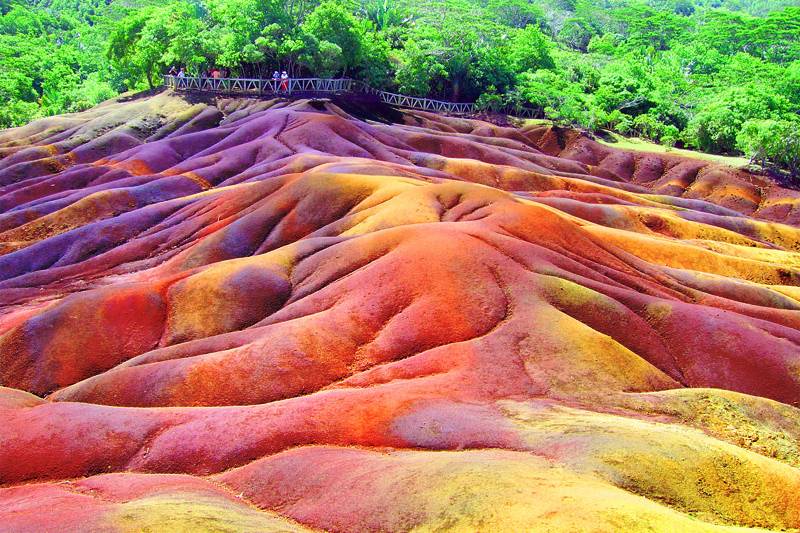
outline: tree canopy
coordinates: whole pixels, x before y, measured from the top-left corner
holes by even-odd
[[[225,67],[239,77],[268,77],[274,69],[287,70],[292,76],[355,77],[382,89],[459,101],[476,101],[490,109],[508,105],[534,107],[542,117],[590,129],[607,129],[716,153],[746,153],[766,165],[789,168],[788,162],[764,147],[797,126],[800,107],[800,8],[786,0],[170,0],[0,0],[0,128],[22,124],[38,116],[81,110],[123,91],[147,89],[159,84],[161,74],[174,65],[196,74],[210,67]]]

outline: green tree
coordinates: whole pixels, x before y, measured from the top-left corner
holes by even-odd
[[[341,51],[342,57],[341,62],[343,74],[347,74],[348,70],[354,69],[362,59],[364,54],[363,43],[363,34],[359,29],[356,19],[342,4],[334,0],[325,0],[316,7],[306,18],[301,28],[320,42],[326,42],[337,46]],[[330,51],[331,47],[325,46]]]
[[[778,82],[778,89],[779,93],[785,96],[791,103],[793,109],[800,109],[800,59],[788,65],[780,75],[774,77]]]
[[[436,91],[436,82],[447,79],[448,75],[446,67],[440,60],[440,54],[430,53],[437,48],[437,44],[430,40],[420,39],[422,40],[410,40],[399,55],[401,63],[396,72],[396,82],[399,90],[407,94],[424,96]]]
[[[493,19],[500,24],[513,28],[522,29],[532,26],[536,26],[542,29],[546,28],[544,13],[541,7],[527,0],[489,0],[487,4],[487,8]]]
[[[594,94],[594,101],[600,108],[607,112],[618,110],[633,115],[645,112],[655,105],[651,98],[651,92],[653,88],[653,81],[649,73],[641,63],[627,60],[618,60],[608,64],[602,69],[597,88]]]
[[[159,64],[168,46],[168,34],[165,28],[159,22],[162,18],[162,13],[156,9],[145,9],[131,15],[122,20],[112,34],[108,46],[108,56],[114,66],[126,74],[126,78],[130,87],[136,87],[142,79],[146,80],[150,88],[154,87],[155,76],[159,68]]]
[[[444,0],[423,3],[406,0],[155,0],[0,0],[0,127],[19,124],[37,116],[83,109],[121,91],[156,86],[161,71],[175,64],[196,73],[210,66],[227,66],[239,77],[268,77],[275,68],[286,69],[294,76],[349,76],[363,79],[375,86],[422,96],[469,101],[478,99],[489,108],[499,109],[507,104],[535,106],[542,116],[592,129],[611,128],[668,143],[680,142],[709,151],[731,153],[743,149],[736,136],[749,120],[789,121],[800,113],[800,9],[790,0]]]
[[[800,180],[800,121],[796,120],[749,120],[744,123],[736,138],[737,147],[750,157],[752,162],[758,162],[764,168],[771,166],[788,171],[791,177],[796,180]]]
[[[747,40],[746,51],[763,59],[778,63],[785,63],[800,59],[800,7],[788,7],[783,10],[771,13],[766,18],[753,20],[744,35]]]
[[[555,64],[551,54],[552,44],[542,32],[536,27],[529,26],[516,32],[511,41],[509,54],[512,66],[516,72],[520,72],[542,68],[554,68]]]
[[[587,96],[580,85],[569,80],[557,72],[542,69],[534,72],[526,72],[520,75],[517,92],[517,98],[527,106],[539,110],[540,116],[546,116],[561,124],[578,126],[593,129],[597,126],[597,114],[589,96]]]
[[[718,153],[736,153],[737,137],[745,122],[755,119],[782,119],[790,111],[791,105],[786,99],[762,86],[752,85],[745,87],[734,87],[711,99],[700,107],[699,111],[689,122],[687,130],[687,139],[689,143],[703,150]]]
[[[374,27],[380,30],[385,30],[393,26],[400,26],[410,21],[411,17],[408,11],[395,0],[363,0],[360,6],[359,13],[365,18],[373,23]]]
[[[586,52],[594,32],[591,26],[587,21],[574,17],[566,20],[563,25],[557,36],[558,40],[574,50]]]

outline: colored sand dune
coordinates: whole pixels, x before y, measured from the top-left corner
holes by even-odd
[[[710,161],[611,149],[575,132],[540,125],[519,129],[426,114],[357,108],[325,101],[227,100],[193,104],[167,92],[147,99],[111,102],[84,113],[47,119],[0,133],[0,386],[0,529],[11,531],[440,531],[610,530],[619,531],[711,531],[800,528],[800,193]]]

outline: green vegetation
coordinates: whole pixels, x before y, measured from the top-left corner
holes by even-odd
[[[84,109],[122,91],[145,89],[159,84],[161,74],[171,66],[185,67],[191,75],[213,66],[227,68],[236,76],[269,77],[274,69],[287,69],[292,76],[346,76],[362,79],[377,87],[415,95],[477,102],[488,109],[522,106],[535,108],[541,117],[593,130],[604,129],[665,144],[727,155],[743,154],[762,165],[800,175],[800,9],[787,0],[133,0],[0,0],[0,127],[22,124],[38,116]]]
[[[737,145],[743,152],[752,156],[752,161],[759,162],[762,167],[771,166],[788,171],[791,176],[796,177],[800,176],[800,129],[796,120],[749,120],[743,124],[742,128],[737,137]]]
[[[603,144],[617,148],[628,150],[655,153],[663,153],[706,160],[735,167],[744,167],[748,165],[750,161],[749,159],[741,156],[731,156],[711,154],[704,152],[682,149],[672,146],[667,146],[650,141],[637,137],[627,137],[611,132],[603,132],[602,136],[598,137],[598,141]]]

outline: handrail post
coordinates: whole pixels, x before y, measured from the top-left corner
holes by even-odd
[[[268,94],[274,95],[280,93],[286,95],[305,92],[337,94],[344,93],[374,95],[379,101],[396,106],[457,115],[474,114],[477,110],[475,103],[461,102],[451,102],[392,93],[376,89],[363,81],[350,78],[306,78],[288,79],[286,93],[280,90],[284,80],[277,80],[257,78],[202,78],[198,76],[188,76],[180,77],[162,73],[163,86],[178,91],[206,91],[220,93],[264,96]],[[534,116],[534,111],[529,108],[517,104],[504,106],[503,110],[507,113],[511,112],[523,116]]]

